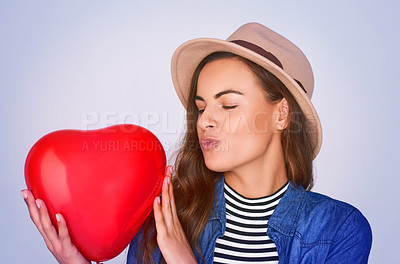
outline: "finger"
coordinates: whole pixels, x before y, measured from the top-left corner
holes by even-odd
[[[153,206],[154,215],[156,228],[157,232],[157,235],[161,235],[162,236],[166,234],[166,228],[164,219],[163,214],[161,208],[161,203],[160,198],[161,197],[157,196],[154,201]]]
[[[63,247],[66,246],[71,246],[72,243],[70,238],[69,233],[66,222],[63,216],[59,213],[57,215],[56,213],[56,218],[58,226],[58,234],[60,242]]]
[[[28,190],[22,190],[21,192],[25,202],[27,205],[31,219],[37,228],[39,232],[42,236],[47,246],[51,251],[52,249],[52,244],[49,240],[45,232],[44,232],[40,217],[40,212],[39,214],[40,209],[37,206],[36,201],[32,193]]]
[[[28,209],[30,216],[31,219],[39,230],[39,231],[42,229],[40,220],[39,211],[32,193],[28,190],[22,190],[21,193],[28,208]]]
[[[161,204],[162,208],[162,212],[164,217],[165,222],[167,226],[171,226],[173,222],[171,207],[169,194],[169,190],[170,178],[169,173],[166,173],[166,176],[164,177],[162,189],[162,194],[161,198],[162,198]],[[168,168],[167,171],[169,171]]]
[[[43,200],[37,199],[36,201],[38,205],[39,208],[40,220],[42,224],[43,231],[46,236],[51,244],[54,250],[57,251],[60,247],[60,243],[59,238],[57,232],[55,228],[51,222],[49,214],[46,206]]]
[[[173,187],[172,180],[169,185],[169,193],[171,208],[173,219],[175,221],[179,220],[178,219],[176,207],[174,198]],[[169,174],[172,175],[172,167],[169,167]]]

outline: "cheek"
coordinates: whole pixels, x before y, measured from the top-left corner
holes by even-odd
[[[231,157],[231,159],[238,163],[242,162],[248,159],[250,160],[264,153],[267,149],[273,136],[272,117],[270,113],[258,112],[257,114],[253,113],[244,118],[244,114],[240,119],[235,120],[230,124],[234,124],[229,129],[234,133],[228,133],[226,147],[227,153],[226,155]]]
[[[254,120],[254,124],[253,131],[256,133],[265,133],[272,132],[273,130],[273,126],[271,114],[263,112],[265,113],[260,113],[256,114]]]
[[[225,122],[224,131],[226,133],[233,134],[237,134],[238,137],[242,135],[251,134],[264,134],[268,133],[273,132],[273,123],[271,113],[265,111],[261,112],[256,112],[244,113],[236,114],[227,119],[229,122]]]
[[[196,131],[200,139],[201,128],[200,130],[200,128],[198,120],[196,123]]]
[[[244,155],[252,155],[252,153],[259,153],[265,150],[269,143],[272,137],[272,133],[269,133],[270,129],[268,129],[268,125],[262,126],[264,127],[256,130],[254,129],[256,128],[248,126],[242,127],[237,130],[237,133],[230,135],[227,140],[229,142],[227,143],[229,152],[235,153],[238,157]],[[250,130],[252,132],[247,132]]]
[[[223,128],[224,134],[224,138],[226,142],[221,150],[226,151],[225,155],[239,158],[250,155],[250,156],[259,154],[265,150],[269,144],[273,133],[272,126],[271,115],[264,112],[258,112],[256,115],[255,113],[247,114],[243,113],[236,116],[232,116]]]

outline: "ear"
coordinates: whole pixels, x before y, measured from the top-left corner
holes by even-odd
[[[280,131],[284,130],[288,125],[289,121],[289,108],[287,100],[284,98],[279,102],[277,104],[277,110],[278,112],[276,121],[275,128]]]

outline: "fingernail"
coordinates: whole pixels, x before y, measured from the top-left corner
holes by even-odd
[[[172,174],[173,169],[171,165],[169,168],[169,172]]]
[[[39,210],[41,206],[39,201],[37,200],[35,201],[38,208]]]
[[[27,198],[27,194],[23,191],[21,191],[21,194],[24,200],[28,199]]]
[[[156,200],[159,205],[160,203],[160,198],[161,197],[157,196]]]
[[[57,222],[60,222],[61,221],[60,214],[56,214],[56,218]]]

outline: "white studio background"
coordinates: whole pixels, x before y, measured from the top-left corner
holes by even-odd
[[[316,81],[313,101],[322,121],[324,139],[321,151],[315,162],[316,184],[314,190],[353,204],[360,209],[370,222],[373,232],[373,245],[369,263],[393,263],[396,258],[399,216],[399,185],[399,111],[397,101],[399,97],[399,19],[397,12],[400,6],[396,1],[345,1],[143,1],[104,0],[90,1],[43,1],[0,0],[0,89],[1,131],[0,238],[1,263],[56,263],[30,219],[19,190],[25,188],[23,169],[26,155],[33,144],[42,136],[52,131],[63,129],[99,128],[118,123],[136,123],[148,128],[156,134],[164,145],[169,159],[182,131],[184,111],[174,91],[170,75],[170,59],[175,48],[185,41],[197,37],[227,38],[233,31],[246,22],[257,21],[280,33],[298,45],[308,57],[313,67]],[[126,251],[117,258],[105,263],[124,263],[126,255]]]

